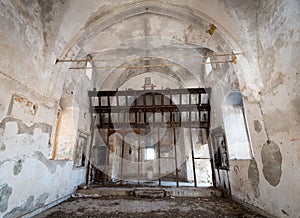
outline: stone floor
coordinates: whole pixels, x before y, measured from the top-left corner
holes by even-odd
[[[36,216],[35,218],[52,218],[87,217],[91,218],[98,217],[156,217],[203,217],[207,218],[222,217],[234,217],[238,218],[243,217],[247,218],[258,217],[264,217],[253,212],[232,200],[214,196],[199,198],[179,197],[149,198],[140,198],[132,196],[106,196],[108,197],[88,198],[73,198]]]

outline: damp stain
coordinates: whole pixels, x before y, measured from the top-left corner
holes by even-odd
[[[45,193],[41,194],[36,200],[35,203],[35,207],[39,207],[44,206],[46,201],[49,196],[49,193]]]
[[[248,180],[249,180],[254,192],[255,197],[258,198],[259,198],[260,194],[259,185],[260,180],[259,177],[259,172],[257,164],[255,160],[251,160],[249,165],[248,172]]]
[[[11,212],[5,214],[3,217],[4,218],[11,218],[20,217],[25,213],[34,209],[34,196],[30,196],[26,201],[25,203],[18,207],[16,207],[10,211]]]
[[[8,207],[8,202],[10,197],[12,193],[12,188],[6,183],[0,186],[0,212],[2,213],[6,212],[6,211]]]
[[[17,175],[21,172],[23,165],[24,160],[20,159],[19,160],[15,162],[13,169],[14,176],[15,175]]]
[[[258,120],[254,120],[254,130],[258,133],[260,133],[262,129],[262,126]]]
[[[270,184],[271,185],[275,187],[276,186],[280,183],[280,181],[282,174],[282,155],[279,147],[276,143],[272,141],[269,141],[263,145],[261,153],[262,160],[263,166],[263,174],[265,178]]]

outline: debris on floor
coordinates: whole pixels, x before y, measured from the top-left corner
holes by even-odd
[[[105,196],[107,197],[91,198],[72,198],[36,216],[35,218],[62,218],[73,217],[77,218],[116,217],[172,217],[202,217],[206,218],[223,217],[234,217],[238,218],[242,217],[249,218],[264,217],[256,213],[229,199],[220,197],[198,198],[181,197],[175,198],[168,197],[158,198],[141,198],[134,196]]]

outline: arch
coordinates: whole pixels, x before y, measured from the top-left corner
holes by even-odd
[[[166,65],[171,65],[176,63],[170,61],[161,59],[156,59],[158,60],[148,62],[149,65],[157,66],[159,67],[142,68],[138,68],[139,72],[134,68],[125,69],[123,68],[116,68],[105,78],[101,84],[101,89],[116,89],[120,87],[125,84],[128,80],[140,75],[152,72],[156,72],[162,74],[167,75],[176,80],[185,87],[189,87],[192,80],[192,86],[198,87],[203,85],[200,80],[200,76],[197,78],[195,75],[185,68],[176,64],[176,68],[173,68]],[[127,63],[122,64],[124,65],[137,66],[144,65],[144,61],[140,61],[134,62]],[[113,80],[113,83],[109,82]]]
[[[226,49],[237,51],[244,51],[238,42],[240,41],[236,35],[235,37],[230,33],[228,32],[229,24],[222,25],[222,23],[216,21],[215,19],[200,11],[200,4],[198,10],[191,10],[191,8],[177,5],[167,4],[160,4],[155,1],[143,1],[143,3],[134,3],[127,6],[118,7],[114,13],[107,13],[100,18],[92,21],[85,27],[89,30],[84,31],[78,39],[73,47],[80,48],[84,45],[87,40],[96,35],[96,34],[117,23],[135,16],[137,16],[148,13],[161,15],[190,23],[196,24],[199,26],[201,24],[208,24],[208,22],[214,22],[218,27],[218,31],[214,37],[218,37],[218,41],[225,42],[218,45],[228,45]],[[239,62],[234,67],[238,77],[244,95],[254,95],[255,99],[259,99],[258,91],[261,87],[261,82],[259,73],[255,64],[256,62],[251,60],[251,54],[239,56]],[[82,51],[76,53],[80,56],[83,54]],[[202,25],[203,31],[204,34],[206,27]],[[205,47],[210,48],[210,44],[205,44]],[[250,66],[249,62],[254,63],[254,66]],[[218,21],[222,21],[219,18]],[[69,49],[71,51],[75,50]]]

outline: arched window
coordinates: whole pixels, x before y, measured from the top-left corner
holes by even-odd
[[[229,159],[252,159],[252,153],[248,135],[247,127],[244,115],[242,94],[238,91],[231,91],[226,95],[222,104],[222,110],[223,118],[225,133],[227,141],[229,155]]]
[[[207,57],[207,58],[205,62],[205,72],[207,76],[211,73],[213,69],[212,66],[210,57]]]
[[[93,71],[91,62],[87,62],[86,67],[87,68],[86,71],[86,75],[91,81],[92,79],[92,75]]]

